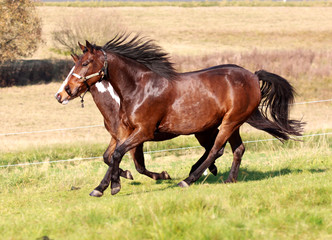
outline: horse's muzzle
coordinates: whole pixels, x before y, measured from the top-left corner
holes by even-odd
[[[56,100],[60,103],[64,105],[68,103],[69,101],[67,98],[63,100],[62,101],[62,97],[60,93],[56,93],[55,96]]]

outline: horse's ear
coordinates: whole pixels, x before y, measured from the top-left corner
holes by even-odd
[[[86,39],[86,47],[89,52],[92,53],[94,52],[94,48]]]
[[[71,54],[71,56],[76,64],[76,62],[77,62],[79,57],[75,54]]]
[[[79,42],[78,43],[79,46],[83,52],[86,51],[86,47]]]

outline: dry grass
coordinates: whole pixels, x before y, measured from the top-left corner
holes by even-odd
[[[221,53],[225,51],[240,52],[256,49],[265,50],[289,50],[298,49],[327,50],[332,48],[330,23],[332,22],[332,8],[319,7],[315,8],[305,7],[225,7],[212,7],[206,8],[202,7],[192,8],[170,7],[152,7],[148,8],[140,7],[94,8],[46,7],[39,7],[38,11],[43,21],[43,36],[46,43],[42,45],[33,58],[41,58],[60,57],[49,51],[54,46],[52,39],[52,33],[64,19],[70,20],[80,25],[80,16],[85,15],[91,16],[91,25],[105,24],[106,20],[110,21],[109,26],[116,24],[128,32],[139,32],[154,39],[167,51],[174,55],[196,55]],[[105,34],[112,32],[112,29],[105,29]],[[104,41],[96,43],[102,45]],[[114,16],[113,20],[108,16]]]
[[[60,86],[60,83],[53,83],[46,85],[42,85],[22,87],[13,87],[0,89],[0,94],[1,104],[0,109],[2,126],[1,133],[6,133],[32,131],[50,129],[55,129],[91,125],[98,125],[103,124],[103,119],[89,94],[85,98],[85,109],[81,108],[79,100],[74,101],[66,106],[61,105],[55,100],[54,95]],[[104,128],[100,127],[99,128],[70,131],[64,131],[36,134],[29,134],[13,136],[0,136],[0,142],[1,144],[0,151],[19,149],[27,147],[37,147],[37,146],[63,142],[67,143],[75,141],[81,141],[102,142],[106,143],[110,140],[109,135]]]
[[[186,8],[201,7],[261,7],[327,7],[332,6],[332,0],[304,1],[286,1],[288,2],[269,0],[241,0],[239,1],[84,1],[50,2],[46,2],[36,3],[40,6],[46,6],[69,7],[166,7],[164,6],[173,7],[182,7]]]
[[[253,72],[262,69],[275,73],[289,80],[296,89],[298,94],[297,101],[307,101],[315,99],[327,99],[331,98],[332,82],[332,70],[331,66],[332,58],[332,51],[316,51],[300,49],[294,50],[276,50],[264,51],[255,48],[253,51],[249,52],[233,53],[235,52],[225,52],[217,54],[204,55],[200,56],[174,56],[173,61],[177,63],[177,68],[181,71],[187,71],[210,67],[215,65],[231,63],[239,65]]]

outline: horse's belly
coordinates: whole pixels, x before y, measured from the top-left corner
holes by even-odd
[[[196,102],[187,105],[183,102],[179,101],[174,103],[171,107],[167,115],[161,122],[158,127],[158,132],[166,132],[176,134],[190,134],[204,131],[213,127],[216,127],[220,125],[223,116],[223,112],[220,108],[215,102],[211,101],[203,101],[201,99]]]

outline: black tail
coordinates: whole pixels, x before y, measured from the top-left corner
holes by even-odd
[[[255,73],[262,82],[261,89],[262,100],[261,105],[250,117],[247,121],[251,126],[264,131],[272,135],[280,140],[289,140],[290,135],[301,136],[302,134],[304,122],[296,120],[290,120],[289,117],[290,104],[292,104],[294,100],[294,89],[287,80],[275,74],[262,70],[255,72]]]

